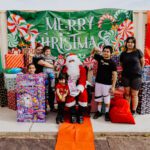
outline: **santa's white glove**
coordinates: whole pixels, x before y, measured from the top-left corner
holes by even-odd
[[[73,92],[72,92],[69,94],[73,97],[75,97],[79,95],[80,91],[78,90]]]
[[[84,86],[80,84],[78,86],[77,84],[77,89],[81,92],[85,91],[84,90]]]

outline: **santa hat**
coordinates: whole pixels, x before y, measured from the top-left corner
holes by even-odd
[[[78,64],[82,64],[82,63],[76,54],[72,53],[71,53],[67,55],[66,59],[66,63],[67,63],[72,60],[75,60],[73,61],[78,62]]]

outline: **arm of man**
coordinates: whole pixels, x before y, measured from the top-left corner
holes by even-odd
[[[38,63],[40,65],[45,67],[52,68],[53,70],[54,66],[43,60],[39,60]]]
[[[113,71],[112,74],[112,84],[111,93],[114,93],[115,89],[115,87],[117,79],[117,71]]]

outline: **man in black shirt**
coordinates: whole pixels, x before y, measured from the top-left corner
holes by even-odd
[[[42,53],[43,47],[41,44],[37,44],[35,51],[35,56],[33,58],[33,64],[34,64],[36,68],[36,72],[34,73],[39,73],[43,72],[43,67],[52,68],[52,70],[54,66],[50,64],[44,60],[44,57]]]
[[[43,72],[43,67],[51,68],[52,70],[54,67],[54,66],[47,62],[46,62],[42,53],[43,51],[43,46],[39,43],[38,43],[35,50],[35,56],[34,56],[32,61],[36,68],[36,72],[34,73],[39,73]],[[55,94],[53,90],[52,89],[50,84],[47,84],[46,87],[46,96],[48,99],[48,100],[50,107],[51,111],[55,111],[54,106],[54,102]]]
[[[102,111],[101,113],[102,106],[102,102],[104,98],[105,108],[105,120],[108,121],[109,121],[109,116],[110,98],[110,92],[113,93],[114,93],[115,89],[115,86],[117,78],[117,72],[116,65],[112,60],[111,58],[112,48],[111,46],[105,46],[103,49],[102,56],[98,54],[96,54],[94,55],[94,59],[96,59],[98,63],[97,75],[96,76],[95,93],[95,100],[98,104],[98,112],[96,112],[93,118],[96,119],[101,116],[102,116]],[[94,53],[98,50],[95,49],[91,52]]]

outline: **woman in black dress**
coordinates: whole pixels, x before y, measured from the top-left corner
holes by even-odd
[[[133,37],[128,37],[125,44],[125,51],[121,53],[120,58],[120,62],[123,68],[122,77],[122,83],[124,87],[125,91],[125,97],[129,102],[129,104],[131,99],[131,105],[132,103],[131,110],[133,115],[135,114],[138,103],[138,94],[141,83],[142,69],[144,66],[144,59],[142,51],[136,48],[136,39]]]

